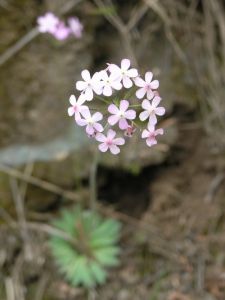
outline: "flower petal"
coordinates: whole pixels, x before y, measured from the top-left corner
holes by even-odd
[[[68,110],[68,115],[71,116],[74,114],[74,108],[73,107],[69,107]]]
[[[157,96],[156,95],[152,101],[152,105],[155,109],[157,107],[161,100],[161,97]]]
[[[103,126],[99,123],[95,123],[93,126],[96,131],[101,132],[104,130]]]
[[[127,110],[124,115],[126,119],[132,120],[136,118],[136,112],[135,111],[131,109],[132,110]]]
[[[81,111],[82,116],[86,119],[90,118],[91,116],[89,108],[87,109],[85,109]]]
[[[81,73],[82,78],[86,81],[90,81],[91,78],[90,73],[88,70],[83,70]]]
[[[126,100],[122,100],[121,99],[119,108],[121,112],[125,112],[129,106],[129,102]]]
[[[139,89],[136,91],[136,96],[138,99],[142,99],[144,96],[146,92],[146,90],[144,87]]]
[[[141,121],[143,121],[147,120],[149,116],[149,112],[148,111],[144,111],[140,113],[139,117]]]
[[[117,114],[119,111],[118,107],[114,104],[110,104],[108,107],[108,111],[112,114]]]
[[[125,88],[129,88],[132,87],[133,83],[131,79],[127,76],[124,76],[122,82],[123,80],[123,85]]]
[[[119,121],[119,128],[123,130],[124,130],[128,127],[128,123],[126,119],[125,118],[121,118]]]
[[[146,144],[150,147],[156,144],[157,144],[157,142],[155,138],[153,137],[149,138],[146,139]]]
[[[131,64],[129,59],[123,59],[121,62],[121,69],[126,70],[128,70],[130,66],[130,64]]]
[[[87,83],[84,81],[77,81],[76,84],[76,89],[79,91],[81,91],[87,88]]]
[[[148,129],[149,133],[154,133],[155,131],[155,125],[154,125],[150,123],[148,123]]]
[[[149,131],[145,129],[144,129],[141,136],[143,137],[141,138],[147,138],[149,135]]]
[[[119,120],[119,116],[115,115],[111,115],[113,116],[108,117],[108,123],[112,126],[116,124]]]
[[[86,133],[89,135],[95,134],[93,133],[95,132],[93,126],[89,124],[86,126]]]
[[[71,105],[75,105],[77,102],[76,101],[76,97],[73,95],[71,95],[69,99],[69,101]]]
[[[151,103],[149,103],[151,102],[146,99],[144,99],[142,103],[142,108],[146,110],[150,110],[152,107]]]
[[[155,114],[153,113],[151,114],[150,114],[149,118],[149,122],[151,125],[155,125],[157,123],[157,119]]]
[[[87,121],[85,119],[80,118],[76,119],[76,121],[77,125],[82,126],[86,126],[87,125]]]
[[[155,110],[155,114],[161,116],[165,114],[165,108],[163,107],[157,107]]]
[[[150,83],[150,87],[153,89],[157,89],[159,86],[159,81],[157,80],[155,80]]]
[[[154,97],[155,94],[154,93],[151,89],[148,89],[147,92],[147,99],[150,100]]]
[[[153,77],[153,73],[151,72],[146,72],[145,75],[145,79],[146,83],[151,83]]]
[[[121,82],[118,80],[116,80],[112,82],[111,85],[115,90],[121,90],[122,86]]]
[[[91,101],[93,98],[93,91],[91,87],[87,87],[85,91],[85,96],[87,100],[87,101]]]
[[[98,121],[102,120],[103,116],[102,113],[98,112],[95,112],[92,117],[92,118],[94,122],[98,122]]]
[[[119,153],[120,153],[120,151],[119,147],[115,145],[111,145],[109,148],[111,153],[115,155]]]
[[[163,135],[164,134],[164,130],[162,128],[158,128],[160,129],[155,130],[155,135]]]
[[[95,139],[100,142],[103,142],[103,144],[106,140],[106,136],[105,135],[101,133],[97,133]]]
[[[81,105],[86,101],[85,94],[81,94],[78,98],[77,102],[76,103],[80,106]]]
[[[107,144],[105,143],[103,143],[98,146],[98,147],[101,152],[106,152],[108,149],[109,148]]]
[[[134,79],[134,82],[136,86],[140,87],[144,87],[146,84],[144,80],[140,77],[138,77]]]
[[[110,129],[109,129],[107,133],[107,138],[110,139],[114,139],[115,135],[116,137],[116,132],[114,130]]]
[[[108,96],[108,97],[112,95],[112,89],[109,85],[105,85],[107,86],[104,86],[103,91],[103,95]]]
[[[113,78],[116,78],[121,76],[121,69],[115,64],[109,64],[108,67],[109,72],[112,74]]]
[[[124,145],[125,143],[125,142],[124,138],[115,138],[113,141],[115,145]]]
[[[134,78],[138,76],[138,72],[137,69],[133,68],[129,70],[126,72],[126,75],[132,78]]]

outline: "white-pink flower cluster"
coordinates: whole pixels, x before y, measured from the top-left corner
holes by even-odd
[[[39,16],[37,20],[39,32],[44,33],[48,33],[52,35],[57,39],[60,40],[64,40],[68,38],[68,37],[72,35],[76,37],[76,38],[80,38],[82,35],[83,30],[83,26],[79,19],[76,17],[72,17],[68,18],[67,22],[68,26],[64,21],[61,20],[51,12],[49,12],[42,16]]]
[[[137,130],[141,131],[141,137],[146,140],[146,144],[150,147],[157,144],[156,136],[163,134],[163,128],[155,129],[158,121],[158,116],[163,116],[165,113],[165,107],[159,106],[161,99],[157,90],[159,86],[159,80],[153,80],[153,76],[152,72],[146,72],[143,80],[137,70],[131,67],[131,63],[129,59],[123,59],[120,66],[113,64],[108,64],[105,69],[95,73],[92,76],[88,70],[83,70],[81,73],[82,80],[76,81],[76,90],[80,93],[78,99],[72,94],[69,101],[71,105],[68,109],[69,116],[74,116],[75,123],[79,126],[84,126],[88,136],[93,138],[100,143],[98,147],[100,151],[105,152],[109,150],[112,154],[118,154],[120,150],[119,146],[124,145],[126,137],[132,137]],[[116,137],[117,132],[122,132],[123,136]],[[102,133],[106,130],[106,134]]]

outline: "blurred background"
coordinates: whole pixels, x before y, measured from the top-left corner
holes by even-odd
[[[87,203],[89,195],[89,172],[95,146],[67,115],[68,100],[83,69],[95,72],[109,62],[118,64],[124,58],[129,58],[142,73],[151,70],[160,82],[159,91],[167,111],[159,125],[166,130],[158,145],[150,149],[134,140],[127,145],[121,155],[115,157],[109,154],[101,155],[97,174],[99,202],[103,212],[122,221],[120,266],[111,270],[106,284],[94,290],[90,299],[140,300],[225,300],[225,84],[225,5],[224,0],[28,0],[0,0],[0,207],[0,300],[51,300],[88,299],[83,287],[71,287],[59,273],[48,249],[46,229],[49,223],[64,208],[71,208],[76,202]],[[51,11],[63,19],[73,16],[78,16],[84,27],[82,37],[58,41],[48,34],[40,34],[37,29],[37,17]]]

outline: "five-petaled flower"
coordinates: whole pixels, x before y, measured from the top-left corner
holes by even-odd
[[[96,112],[91,116],[90,110],[88,109],[86,109],[81,111],[81,114],[84,118],[77,119],[76,122],[79,126],[86,126],[86,133],[90,136],[94,135],[97,132],[102,132],[103,130],[103,126],[98,122],[102,120],[103,116],[100,112]]]
[[[145,138],[146,140],[146,144],[150,147],[156,144],[157,144],[156,136],[158,135],[162,135],[164,132],[162,128],[158,129],[155,129],[155,126],[150,124],[148,124],[148,131],[147,129],[143,130],[142,134],[142,138]]]
[[[83,70],[81,73],[81,75],[84,81],[77,81],[76,86],[77,90],[82,92],[84,95],[87,101],[91,101],[92,100],[94,96],[94,92],[98,95],[100,95],[102,93],[102,89],[103,85],[101,80],[99,72],[94,73],[94,74],[91,78],[90,72],[87,70]]]
[[[165,108],[163,107],[158,107],[159,102],[160,104],[161,99],[159,96],[155,96],[151,103],[149,100],[145,99],[144,99],[142,103],[142,108],[145,110],[140,113],[140,120],[143,121],[147,120],[149,117],[149,122],[151,125],[155,125],[157,122],[157,120],[156,115],[157,115],[161,116],[165,114]]]
[[[68,115],[71,116],[75,115],[75,120],[77,120],[81,118],[81,117],[80,113],[84,110],[86,110],[89,108],[85,105],[83,105],[86,100],[84,96],[83,97],[82,93],[76,101],[76,97],[73,95],[71,95],[69,101],[71,105],[68,109]]]
[[[131,79],[132,79],[138,76],[138,72],[137,69],[133,68],[129,69],[131,64],[130,60],[128,59],[123,59],[121,62],[121,67],[118,66],[114,64],[108,64],[108,68],[111,74],[112,74],[114,75],[112,76],[121,81],[122,79],[123,86],[126,88],[128,88],[132,87],[133,83]]]
[[[113,74],[108,75],[106,71],[104,70],[100,72],[99,71],[99,75],[102,81],[102,94],[106,96],[111,96],[113,92],[113,89],[118,90],[120,90],[122,87],[122,85],[119,80],[114,77]]]
[[[101,133],[97,133],[95,139],[101,143],[98,147],[101,152],[105,152],[109,149],[111,153],[115,155],[119,153],[120,152],[120,148],[117,146],[123,145],[125,144],[125,140],[122,138],[115,138],[116,134],[115,130],[109,129],[106,136],[105,135]]]
[[[53,34],[54,34],[57,29],[57,27],[60,21],[59,20],[53,13],[49,12],[44,15],[39,17],[38,16],[37,22],[38,24],[38,28],[39,32],[45,33],[47,32]]]
[[[146,72],[145,76],[145,80],[144,80],[140,77],[135,78],[135,85],[141,88],[136,91],[136,95],[138,99],[142,99],[147,93],[147,97],[150,101],[153,98],[154,94],[153,90],[156,90],[159,86],[159,82],[158,80],[154,80],[152,81],[153,76],[152,72]]]
[[[132,109],[128,110],[129,104],[130,103],[126,100],[121,100],[120,103],[119,108],[114,104],[110,104],[108,108],[108,111],[113,115],[108,118],[108,123],[112,126],[119,122],[119,128],[123,130],[125,130],[128,126],[129,125],[127,121],[128,120],[132,120],[136,118],[136,112]]]

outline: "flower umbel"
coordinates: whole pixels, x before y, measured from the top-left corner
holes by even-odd
[[[101,152],[107,152],[108,150],[115,155],[120,153],[120,146],[124,145],[127,140],[137,133],[141,131],[142,138],[146,138],[146,142],[149,147],[157,144],[156,135],[163,135],[163,129],[156,129],[158,117],[165,115],[165,108],[159,105],[161,99],[157,90],[159,84],[159,80],[152,80],[153,75],[150,71],[145,73],[145,80],[141,79],[137,69],[131,67],[131,63],[129,59],[122,59],[120,67],[114,64],[110,64],[104,69],[91,75],[88,70],[84,70],[80,73],[83,80],[76,81],[76,88],[80,93],[78,99],[72,94],[70,101],[71,105],[68,109],[68,114],[75,117],[76,124],[80,126],[86,126],[86,132],[88,136],[95,139],[100,143],[98,147]],[[148,97],[140,103],[140,101],[144,96]]]

